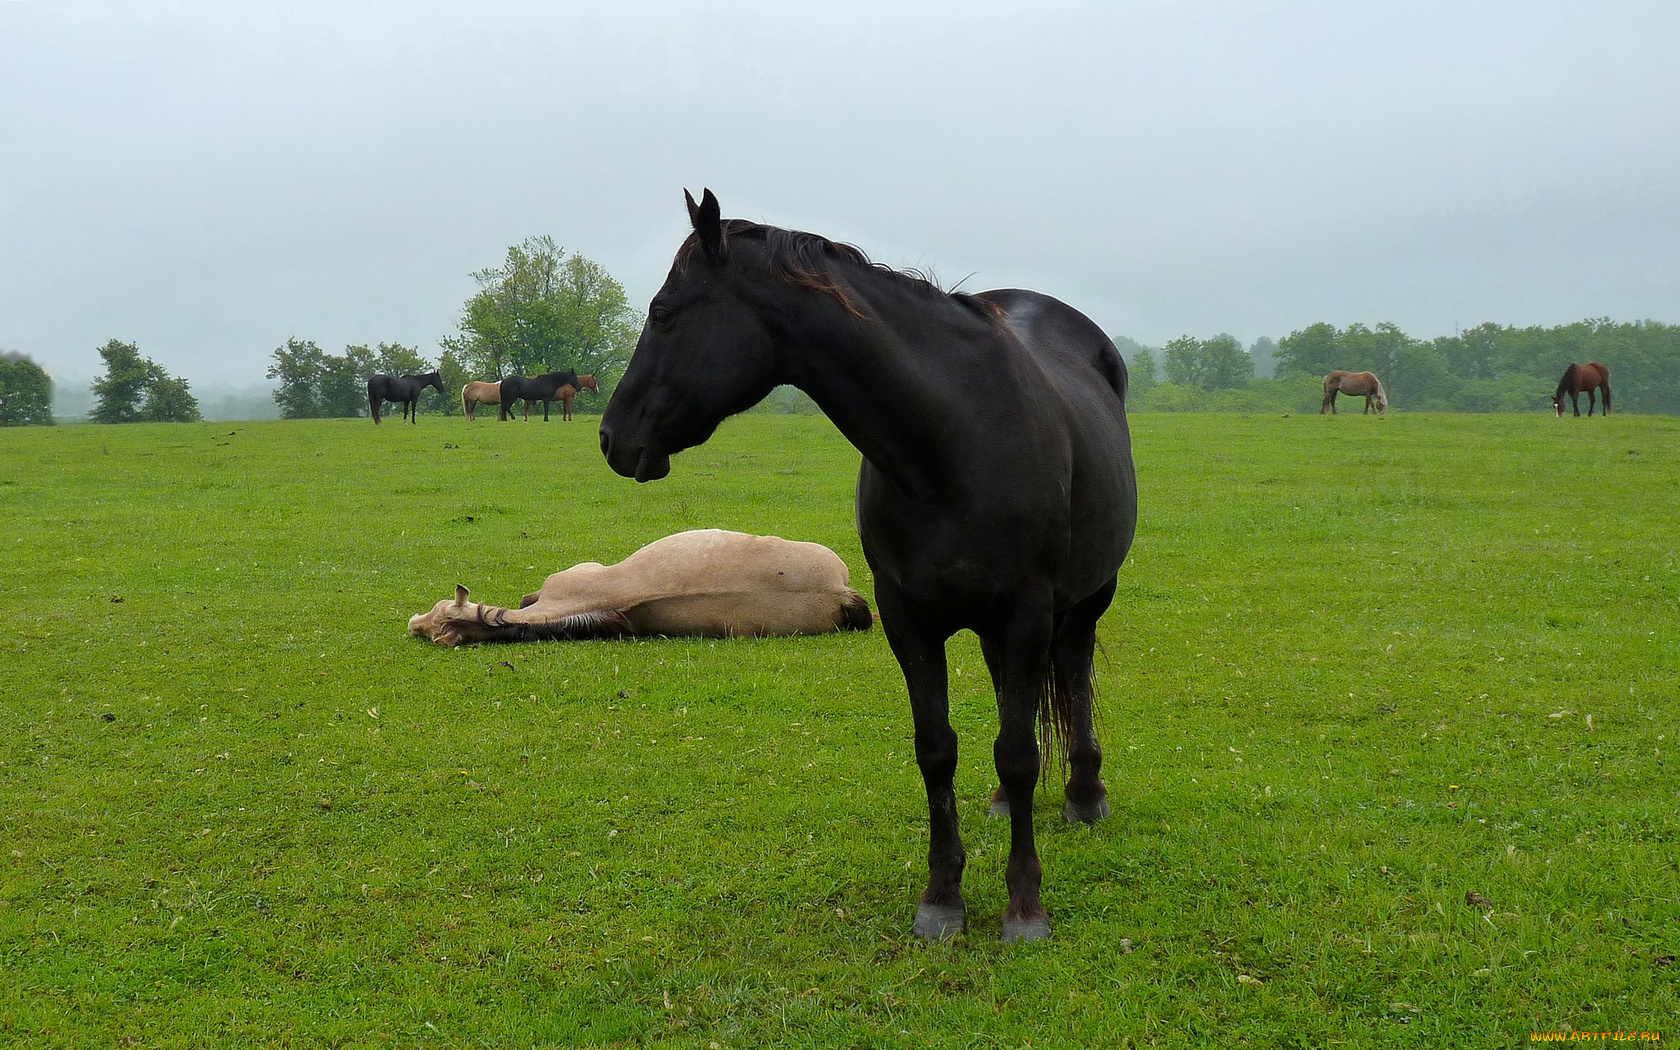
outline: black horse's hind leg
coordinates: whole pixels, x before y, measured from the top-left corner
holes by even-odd
[[[549,409],[550,403],[546,398],[543,402],[543,418],[544,422],[549,421]]]
[[[1117,581],[1111,579],[1107,584],[1069,610],[1058,627],[1052,653],[1056,675],[1070,707],[1068,750],[1070,776],[1065,792],[1063,815],[1069,822],[1092,823],[1109,816],[1108,792],[1100,777],[1103,754],[1094,728],[1094,654],[1097,623],[1111,603]]]
[[[913,932],[920,938],[942,940],[961,934],[966,924],[966,910],[960,885],[967,858],[961,840],[953,782],[958,756],[958,738],[949,721],[948,682],[944,635],[924,624],[913,609],[890,588],[877,582],[877,601],[888,642],[903,671],[911,702],[917,762],[924,779],[930,816],[929,880],[920,898]]]
[[[1044,583],[1041,594],[1022,594],[1015,612],[1002,630],[1002,681],[997,683],[1000,700],[1000,730],[994,745],[994,763],[1010,807],[1011,847],[1005,876],[1011,900],[1002,920],[1002,939],[1006,942],[1043,939],[1049,936],[1048,916],[1040,900],[1042,866],[1036,850],[1033,825],[1033,797],[1042,765],[1036,734],[1038,707],[1050,675],[1054,628],[1050,584]]]

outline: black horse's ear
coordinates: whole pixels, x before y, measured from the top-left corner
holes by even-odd
[[[702,249],[709,260],[716,262],[721,258],[723,250],[723,237],[719,202],[710,189],[706,188],[700,203],[696,204],[691,194],[685,188],[684,193],[693,227],[698,236]]]

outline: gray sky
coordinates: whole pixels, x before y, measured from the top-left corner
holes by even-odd
[[[198,383],[256,381],[289,335],[329,348],[396,339],[433,354],[474,287],[469,272],[499,263],[508,245],[541,233],[607,266],[641,307],[658,287],[687,224],[680,189],[711,186],[729,214],[849,239],[886,263],[921,266],[970,289],[1022,284],[1068,299],[1113,333],[1156,344],[1181,334],[1277,337],[1313,322],[1392,321],[1422,337],[1485,321],[1549,325],[1589,317],[1680,319],[1680,4],[1599,2],[1209,3],[687,3],[88,3],[0,0],[0,347],[27,352],[56,374],[96,375],[96,347],[115,335]]]

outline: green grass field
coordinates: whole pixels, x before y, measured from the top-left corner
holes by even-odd
[[[998,942],[1008,826],[984,818],[995,712],[976,643],[952,642],[971,932],[956,944],[912,943],[909,925],[925,872],[926,816],[902,681],[880,631],[795,640],[554,643],[445,650],[406,636],[406,619],[466,583],[479,600],[513,602],[561,566],[619,558],[659,535],[709,525],[826,542],[871,591],[852,520],[856,454],[822,418],[739,417],[652,486],[613,477],[596,450],[595,420],[512,425],[427,417],[417,427],[350,421],[0,430],[0,820],[0,1044],[23,1046],[1123,1046],[1518,1046],[1535,1031],[1670,1031],[1680,1010],[1680,826],[1671,753],[1680,743],[1680,419],[1438,415],[1266,417],[1149,414],[1133,418],[1142,499],[1138,539],[1102,633],[1099,681],[1114,817],[1092,830],[1061,822],[1059,784],[1039,793],[1039,829],[1054,940],[1005,950]]]

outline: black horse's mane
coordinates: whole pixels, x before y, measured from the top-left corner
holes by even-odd
[[[863,317],[862,313],[849,295],[833,264],[839,262],[895,278],[906,287],[925,295],[953,301],[991,320],[1002,321],[1002,309],[995,304],[969,294],[944,289],[928,273],[912,268],[899,269],[872,260],[858,247],[808,232],[789,230],[741,219],[721,220],[723,251],[727,253],[729,239],[736,237],[755,239],[765,243],[771,269],[778,278],[834,297],[854,316]],[[683,270],[701,249],[698,234],[691,233],[679,249],[676,263]]]

